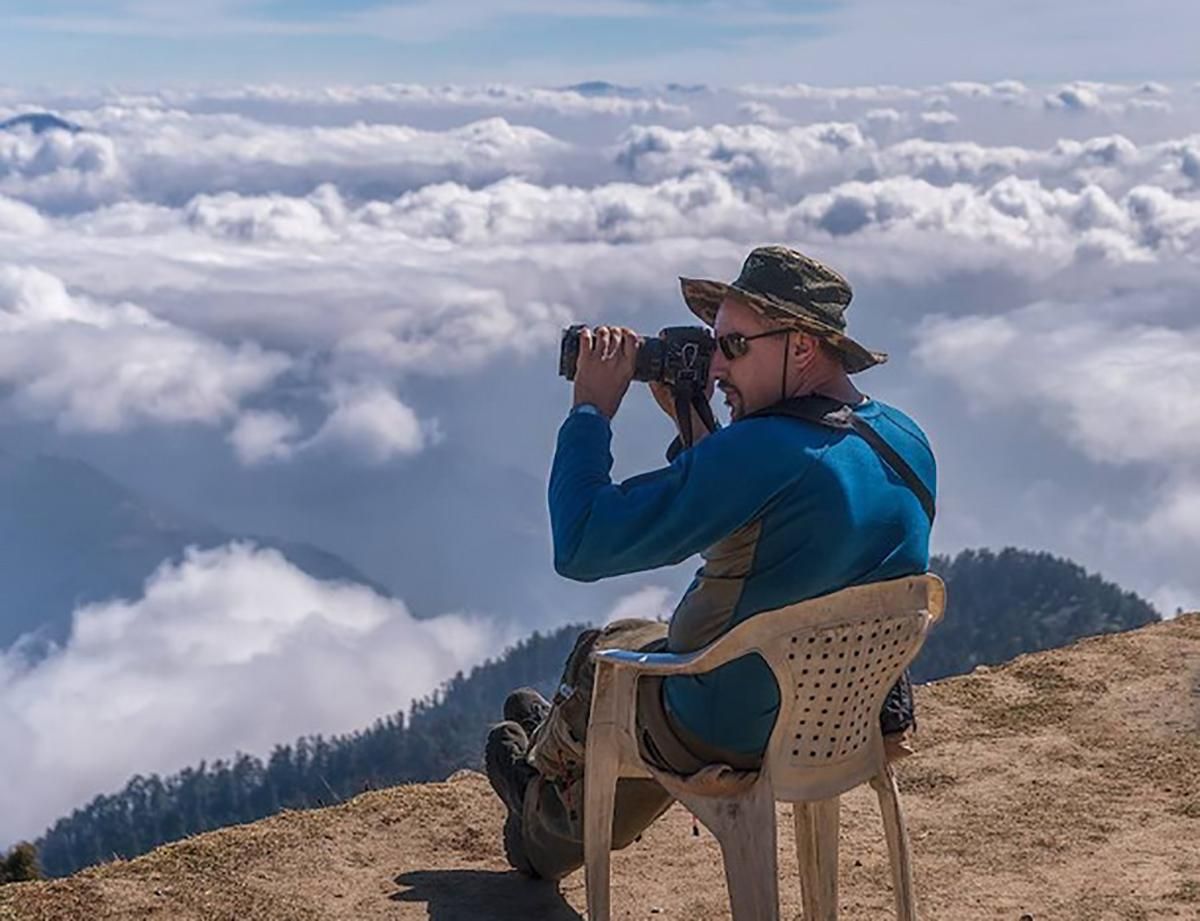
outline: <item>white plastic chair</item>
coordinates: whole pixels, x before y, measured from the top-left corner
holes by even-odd
[[[883,699],[921,648],[929,626],[943,615],[945,586],[936,575],[928,574],[854,587],[749,618],[703,649],[685,656],[604,650],[593,653],[596,669],[585,756],[585,869],[589,921],[608,921],[610,913],[610,858],[615,791],[618,777],[653,777],[695,814],[720,842],[734,921],[777,921],[779,916],[775,801],[792,801],[805,921],[837,921],[839,796],[868,781],[878,795],[889,853],[898,921],[916,921],[910,846],[893,773],[886,759],[879,720]],[[740,772],[715,764],[688,778],[658,770],[643,762],[636,739],[636,685],[638,677],[698,674],[756,651],[771,667],[781,692],[781,708],[759,772]]]

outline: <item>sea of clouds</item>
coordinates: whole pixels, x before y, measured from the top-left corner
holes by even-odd
[[[473,522],[393,522],[351,536],[335,502],[294,510],[330,483],[403,482],[419,457],[435,450],[543,480],[568,391],[553,378],[559,330],[570,321],[625,323],[647,331],[691,320],[678,299],[678,274],[732,278],[752,245],[781,241],[828,260],[855,284],[851,329],[893,360],[860,380],[861,388],[910,412],[929,432],[941,465],[936,550],[1012,544],[1064,554],[1150,597],[1167,615],[1200,599],[1200,461],[1200,87],[1082,83],[1037,87],[1006,81],[914,87],[766,86],[554,89],[393,85],[32,96],[0,89],[0,119],[50,110],[81,130],[0,132],[0,422],[14,439],[85,457],[223,525],[323,542],[382,581],[388,528],[474,528]],[[239,747],[257,752],[304,731],[348,730],[396,707],[546,619],[510,610],[411,616],[402,601],[311,579],[268,551],[237,545],[164,564],[140,597],[79,610],[69,643],[36,665],[10,650],[0,662],[0,761],[11,801],[0,801],[0,839],[32,834],[63,810],[139,770],[168,770]],[[616,421],[619,475],[660,464],[666,429],[640,392]],[[687,577],[677,571],[668,582],[628,584],[590,617],[660,610]],[[235,485],[304,481],[281,499]],[[188,445],[186,460],[154,453],[173,440]],[[464,558],[454,578],[471,579],[484,563]],[[557,623],[580,619],[580,610],[558,610]],[[480,502],[475,515],[508,515]]]

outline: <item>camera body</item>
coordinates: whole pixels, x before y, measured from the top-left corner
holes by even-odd
[[[660,381],[672,386],[692,383],[695,388],[702,391],[707,381],[715,340],[708,329],[696,326],[665,327],[657,337],[645,339],[637,349],[634,379],[645,382]],[[580,332],[587,327],[577,323],[564,331],[560,348],[559,374],[570,381],[574,380],[579,352]]]

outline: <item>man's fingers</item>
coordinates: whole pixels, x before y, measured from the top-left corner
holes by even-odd
[[[642,338],[629,327],[599,326],[592,329],[581,330],[580,343],[580,358],[588,363],[616,361],[623,366],[635,367],[637,350]]]
[[[620,327],[606,327],[608,335],[607,346],[602,356],[604,360],[614,360],[623,356],[625,352],[626,341],[626,337]]]
[[[610,347],[611,335],[609,327],[605,326],[599,326],[596,331],[596,345],[597,357],[601,360],[607,360]]]
[[[622,364],[629,375],[633,376],[636,363],[639,344],[637,334],[629,328],[622,328],[620,359]]]
[[[641,343],[641,337],[633,330],[627,327],[621,327],[623,343],[623,348],[631,353],[636,353]]]

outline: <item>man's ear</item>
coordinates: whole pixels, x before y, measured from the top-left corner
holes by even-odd
[[[806,333],[796,332],[792,334],[791,346],[792,356],[800,360],[815,351],[818,346],[818,340],[814,337]]]

